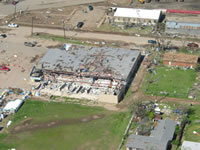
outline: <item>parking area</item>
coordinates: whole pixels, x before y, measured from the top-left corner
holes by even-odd
[[[105,0],[72,0],[33,0],[35,1],[29,0],[19,0],[19,4],[18,2],[16,6],[16,10],[18,13],[21,9],[23,11],[30,10],[34,10],[50,8],[56,8],[60,7],[69,6],[85,4],[93,3],[104,2]],[[6,3],[0,3],[0,17],[3,16],[9,15],[14,13],[15,11],[15,7],[10,3],[4,4]]]
[[[10,70],[11,71],[1,70],[0,73],[0,89],[9,88],[7,87],[26,89],[31,89],[31,85],[29,85],[30,80],[29,75],[31,70],[33,66],[43,55],[47,50],[46,46],[53,44],[57,44],[56,42],[50,41],[44,41],[37,39],[37,45],[34,47],[25,46],[23,42],[34,42],[34,39],[29,38],[30,32],[24,32],[23,34],[19,29],[20,28],[9,31],[6,32],[7,37],[3,39],[0,39],[0,45],[1,43],[0,52],[0,65],[7,66]]]
[[[101,21],[105,14],[106,7],[104,6],[85,5],[82,5],[78,6],[66,7],[56,8],[52,8],[40,10],[28,11],[22,13],[18,13],[13,21],[22,24],[27,24],[31,25],[32,21],[34,25],[38,25],[42,26],[49,27],[63,28],[63,26],[67,29],[73,29],[77,28],[77,24],[80,22],[83,22],[83,26],[80,28],[84,29],[88,29],[88,30],[96,28]],[[10,19],[14,16],[9,16],[4,20],[4,24],[7,21],[12,20]],[[89,7],[93,7],[90,11]]]

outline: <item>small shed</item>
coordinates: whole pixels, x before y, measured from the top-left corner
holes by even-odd
[[[193,68],[197,65],[198,61],[198,56],[194,55],[190,55],[182,53],[173,53],[169,52],[171,53],[165,53],[163,57],[163,64],[169,66],[174,66],[185,67],[189,67]]]
[[[200,36],[200,22],[188,22],[172,21],[167,21],[166,24],[165,32],[169,34],[174,34],[187,35]]]
[[[4,112],[8,112],[13,113],[11,112],[16,113],[17,112],[24,102],[24,100],[18,99],[17,100],[11,101],[9,101],[3,109]]]
[[[200,143],[198,142],[184,141],[181,147],[181,150],[200,150]]]

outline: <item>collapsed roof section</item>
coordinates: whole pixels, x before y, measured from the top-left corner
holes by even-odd
[[[96,47],[85,47],[72,45],[68,50],[66,50],[50,49],[37,65],[36,69],[42,69],[43,71],[50,72],[65,74],[73,75],[77,76],[92,77],[104,78],[121,80],[122,81],[126,81],[131,71],[135,64],[139,60],[137,59],[140,55],[140,52],[137,50],[131,50],[118,48]]]

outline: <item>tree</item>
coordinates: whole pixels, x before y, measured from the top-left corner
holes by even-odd
[[[142,120],[146,115],[146,108],[144,104],[143,105],[142,101],[136,101],[136,102],[132,104],[131,109],[132,113],[135,113],[136,116],[141,118]]]

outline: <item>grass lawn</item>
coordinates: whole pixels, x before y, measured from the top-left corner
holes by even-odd
[[[12,147],[21,150],[69,150],[110,150],[117,149],[121,140],[123,134],[128,123],[130,117],[129,113],[117,112],[111,112],[99,107],[95,107],[83,106],[75,104],[70,104],[51,102],[45,102],[30,100],[28,100],[20,110],[12,117],[13,123],[11,127],[2,134],[0,136],[0,149],[7,149]],[[24,116],[32,119],[31,123],[27,126],[32,126],[38,124],[43,124],[50,121],[58,121],[69,119],[67,123],[52,127],[40,128],[33,130],[26,130],[16,133],[11,132],[17,127],[20,127],[25,119],[24,120]],[[89,121],[83,121],[83,117],[102,115],[104,117],[96,119],[93,119]],[[76,121],[72,122],[74,118]]]
[[[166,92],[168,93],[167,96],[172,97],[184,98],[188,98],[188,93],[190,89],[193,85],[195,81],[195,79],[197,75],[195,71],[195,70],[190,69],[186,70],[180,69],[175,69],[168,67],[157,67],[156,69],[156,73],[148,73],[148,75],[147,75],[144,83],[143,84],[143,90],[144,90],[146,94],[160,95],[161,96],[165,95],[167,94],[161,92]]]
[[[186,127],[184,134],[184,140],[198,142],[200,142],[200,123],[195,123],[195,120],[200,120],[200,105],[194,105],[196,106],[192,106],[192,112],[189,117],[189,118],[191,121],[192,122],[188,125]],[[199,134],[198,135],[194,135],[193,132],[194,131],[195,131]]]

